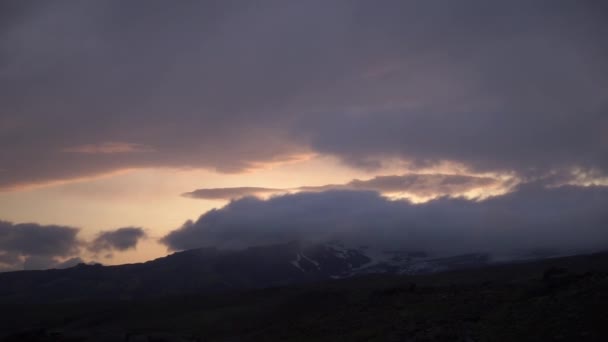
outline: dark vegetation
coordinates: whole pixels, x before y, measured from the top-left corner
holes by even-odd
[[[468,341],[608,341],[608,254],[586,255],[425,275],[409,276],[374,275],[341,280],[282,287],[203,294],[176,295],[129,299],[57,300],[21,302],[9,297],[1,297],[0,337],[5,341]]]

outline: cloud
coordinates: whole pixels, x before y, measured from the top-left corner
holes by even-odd
[[[33,270],[56,269],[63,269],[72,267],[85,262],[79,257],[75,257],[62,261],[56,258],[52,258],[47,256],[30,256],[24,259],[22,270]],[[12,269],[15,270],[21,270],[19,269]]]
[[[0,251],[0,272],[19,270],[18,265],[21,266],[22,262],[22,260],[21,256],[14,253],[9,253],[2,251]]]
[[[210,188],[199,189],[183,194],[187,197],[202,199],[233,199],[242,197],[303,191],[352,190],[365,190],[374,191],[385,194],[404,194],[427,198],[449,195],[461,195],[469,191],[482,188],[498,188],[503,185],[501,181],[493,178],[464,175],[440,174],[404,174],[406,175],[379,176],[366,180],[353,180],[345,184],[331,184],[320,186],[306,186],[295,188],[278,189],[274,188],[252,187]]]
[[[284,189],[257,187],[229,187],[227,188],[204,188],[195,190],[191,192],[184,193],[183,196],[193,198],[213,200],[220,199],[230,199],[265,194],[269,194],[288,191]]]
[[[103,252],[123,251],[135,248],[139,240],[148,237],[142,228],[130,227],[121,228],[110,231],[102,231],[91,241],[84,241],[78,238],[79,229],[73,227],[54,225],[43,225],[35,223],[24,223],[16,224],[0,220],[0,272],[8,271],[45,269],[54,268],[67,268],[83,262],[85,257],[92,253],[96,254]]]
[[[61,263],[61,260],[75,255],[79,253],[82,243],[77,237],[79,229],[71,227],[54,225],[42,225],[34,223],[27,223],[15,224],[5,221],[0,221],[0,271],[22,269],[24,266],[29,269],[36,267],[50,267],[55,265]]]
[[[0,250],[11,253],[13,252],[25,255],[54,256],[68,256],[73,254],[79,250],[80,243],[77,237],[78,229],[72,227],[53,225],[41,225],[34,223],[28,223],[14,224],[10,222],[0,221]]]
[[[129,249],[134,249],[139,241],[147,237],[146,233],[142,228],[136,227],[125,227],[110,231],[106,231],[100,232],[94,240],[89,244],[88,249],[95,253],[98,253],[104,251],[125,251]]]
[[[95,154],[105,154],[124,153],[147,152],[151,152],[154,150],[149,147],[144,146],[140,144],[129,143],[123,142],[106,142],[98,144],[92,144],[84,145],[73,147],[63,149],[64,152],[74,153]]]
[[[92,176],[131,168],[194,167],[236,173],[264,163],[285,161],[303,153],[330,154],[355,167],[374,168],[388,158],[399,158],[415,166],[453,160],[477,171],[502,171],[532,177],[556,170],[591,169],[605,176],[608,171],[608,93],[608,59],[606,6],[595,1],[523,1],[492,3],[480,0],[452,2],[398,1],[261,1],[253,5],[219,1],[173,3],[154,1],[50,2],[13,2],[0,5],[0,101],[3,105],[0,115],[0,189]],[[155,148],[152,153],[106,153],[138,148],[132,145],[108,146],[102,142],[117,142]]]
[[[53,265],[53,268],[60,269],[69,268],[85,262],[84,260],[79,257],[74,257],[72,258],[71,258]]]
[[[518,187],[514,192],[478,201],[444,197],[418,205],[402,200],[391,201],[374,192],[362,191],[343,191],[305,192],[274,197],[266,200],[250,197],[233,201],[224,207],[207,212],[195,221],[188,221],[181,227],[169,233],[161,240],[169,249],[178,250],[212,246],[223,248],[237,248],[298,240],[317,242],[338,239],[354,245],[373,245],[388,248],[423,250],[435,254],[451,254],[477,252],[500,254],[524,253],[539,249],[559,250],[565,252],[608,249],[608,214],[605,209],[608,205],[608,187],[595,186],[589,187],[567,186],[547,188],[537,184],[526,184]]]

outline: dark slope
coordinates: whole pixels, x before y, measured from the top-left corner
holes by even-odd
[[[92,299],[127,299],[176,294],[182,294],[260,288],[324,280],[342,274],[370,260],[356,251],[351,251],[346,255],[336,255],[335,251],[324,245],[302,245],[298,243],[286,244],[251,248],[235,251],[224,251],[211,248],[191,250],[177,253],[145,263],[114,266],[88,265],[82,264],[70,269],[38,271],[27,271],[0,273],[0,302],[35,302]]]
[[[376,275],[296,286],[229,292],[213,295],[170,296],[130,300],[92,300],[45,304],[3,304],[0,330],[7,341],[275,341],[547,341],[608,341],[608,254],[595,254],[424,275],[410,276]]]

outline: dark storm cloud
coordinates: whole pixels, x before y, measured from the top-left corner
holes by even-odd
[[[34,223],[30,223],[14,224],[10,222],[0,221],[0,271],[15,270],[25,268],[29,269],[53,267],[61,263],[60,259],[72,256],[78,253],[82,243],[77,237],[78,229],[66,226],[48,225],[41,225]]]
[[[525,176],[560,170],[587,169],[605,175],[608,170],[608,51],[605,38],[608,34],[606,6],[598,1],[343,1],[258,1],[251,3],[224,1],[152,1],[11,1],[0,4],[0,159],[0,188],[86,176],[135,167],[204,167],[235,173],[263,162],[284,160],[309,151],[337,156],[353,166],[373,168],[385,158],[401,158],[419,166],[443,160],[457,161],[476,170],[514,171]],[[74,153],[65,151],[105,151],[117,141],[123,146],[145,146],[145,153],[123,148],[121,153]]]
[[[250,196],[285,193],[292,191],[316,191],[339,190],[369,190],[387,194],[404,193],[424,197],[431,197],[447,195],[459,195],[473,189],[486,187],[497,186],[501,184],[499,180],[487,177],[481,177],[462,175],[440,174],[407,174],[399,176],[379,176],[366,180],[353,180],[345,184],[331,184],[320,186],[306,186],[295,188],[278,189],[274,188],[248,187],[210,188],[199,189],[183,194],[186,197],[202,199],[232,199]]]
[[[130,249],[134,249],[139,241],[147,236],[144,230],[138,227],[125,227],[110,231],[106,231],[100,232],[94,240],[89,244],[88,248],[92,251],[96,253],[104,251],[124,251]]]
[[[222,208],[207,212],[196,221],[188,221],[180,228],[168,234],[161,241],[173,250],[212,246],[223,248],[236,248],[297,240],[319,241],[339,239],[349,243],[427,251],[438,254],[481,252],[504,254],[530,251],[538,249],[550,249],[570,252],[595,250],[608,248],[608,191],[608,187],[588,187],[566,186],[555,188],[546,188],[536,184],[526,184],[511,193],[478,201],[445,197],[417,205],[406,201],[390,201],[373,192],[353,191],[335,191],[289,194],[264,200],[250,197],[234,201]]]
[[[79,229],[67,226],[49,225],[43,225],[35,223],[26,223],[14,224],[10,222],[0,220],[0,272],[6,271],[57,268],[65,268],[73,266],[83,261],[84,247],[93,253],[123,251],[136,247],[138,241],[146,237],[146,233],[142,228],[130,227],[121,228],[110,231],[102,231],[90,242],[84,241],[78,238]]]
[[[79,245],[79,241],[77,238],[78,229],[66,226],[48,225],[41,225],[34,223],[28,223],[14,224],[10,222],[0,221],[0,250],[11,253],[14,252],[25,255],[62,256],[68,256],[78,251]]]

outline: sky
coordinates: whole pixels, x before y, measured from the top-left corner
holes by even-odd
[[[406,248],[421,246],[440,254],[482,251],[506,253],[544,248],[579,252],[608,248],[608,6],[600,0],[447,1],[441,0],[232,1],[106,0],[9,0],[0,2],[0,271],[68,266],[82,261],[115,264],[145,261],[179,250],[201,247],[235,248],[300,239],[320,242],[335,237],[355,243],[366,241]]]

